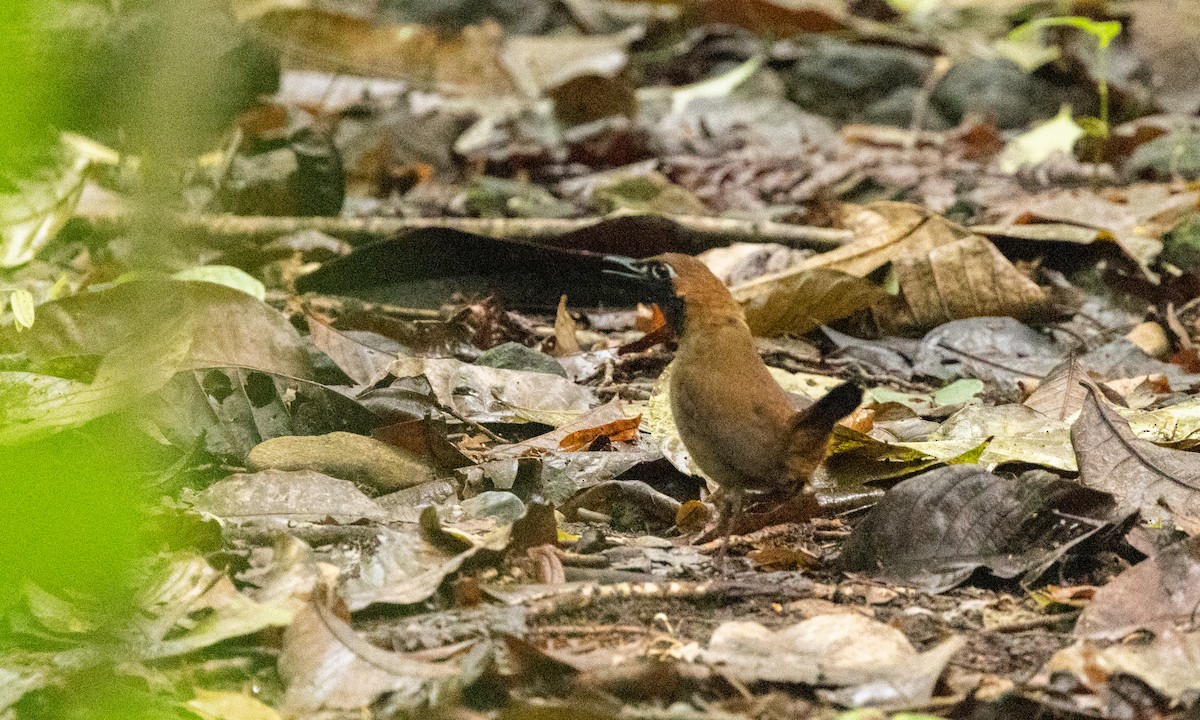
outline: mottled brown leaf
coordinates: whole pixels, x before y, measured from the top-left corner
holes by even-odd
[[[1077,360],[1073,358],[1059,365],[1042,379],[1036,390],[1025,400],[1023,404],[1051,418],[1058,420],[1065,420],[1081,410],[1089,391],[1083,383],[1087,378],[1086,372]]]
[[[902,334],[933,327],[952,320],[986,316],[1034,317],[1046,308],[1049,299],[1045,291],[1020,271],[987,240],[978,236],[970,236],[932,249],[925,254],[911,252],[895,259],[894,268],[901,292],[899,296],[888,296],[873,305],[873,313],[882,330],[891,334]]]
[[[1113,494],[1122,505],[1138,510],[1147,521],[1159,521],[1200,516],[1200,455],[1157,446],[1134,436],[1127,421],[1098,397],[1095,390],[1090,388],[1080,415],[1072,427],[1071,436],[1081,474],[1080,480],[1086,485]]]

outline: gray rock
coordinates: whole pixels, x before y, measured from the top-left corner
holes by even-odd
[[[555,358],[533,349],[514,342],[508,342],[491,349],[483,353],[476,359],[475,364],[494,368],[538,372],[556,375],[566,378],[566,372]]]
[[[972,59],[957,64],[951,68],[938,84],[931,97],[931,104],[947,121],[957,124],[969,113],[991,118],[1002,129],[1023,128],[1035,120],[1053,117],[1058,110],[1060,96],[1050,84],[1023,71],[1013,62],[1003,59]]]
[[[789,97],[803,109],[843,121],[861,119],[865,109],[890,96],[900,88],[921,86],[932,65],[928,57],[918,52],[902,48],[849,43],[824,37],[818,37],[807,41],[802,49],[802,55],[793,65],[787,79]]]

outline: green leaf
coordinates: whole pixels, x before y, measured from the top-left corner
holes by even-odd
[[[934,402],[940,406],[954,405],[971,401],[984,389],[984,383],[980,380],[972,378],[964,378],[955,381],[932,394]]]
[[[207,282],[226,286],[245,293],[259,300],[265,300],[265,288],[263,283],[239,268],[222,265],[208,265],[189,268],[175,273],[172,277],[178,280]]]
[[[1109,135],[1109,129],[1107,124],[1102,120],[1098,118],[1089,116],[1075,117],[1075,122],[1083,129],[1086,136],[1099,139],[1107,139]]]
[[[23,289],[13,290],[10,296],[10,303],[17,329],[27,329],[32,327],[35,319],[35,307],[33,295],[28,291]]]
[[[1073,27],[1093,35],[1097,40],[1100,49],[1106,49],[1111,42],[1122,30],[1122,24],[1117,21],[1097,21],[1081,16],[1059,16],[1038,19],[1025,23],[1013,29],[1008,36],[1009,41],[1021,43],[1027,42],[1043,29],[1049,27]]]

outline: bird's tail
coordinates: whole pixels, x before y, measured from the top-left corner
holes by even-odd
[[[798,412],[792,422],[792,434],[788,455],[789,474],[794,478],[807,480],[824,458],[828,439],[835,424],[855,410],[862,399],[862,390],[856,384],[847,382],[836,387],[803,411]]]

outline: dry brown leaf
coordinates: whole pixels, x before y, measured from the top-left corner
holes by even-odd
[[[1020,319],[1034,316],[1046,307],[1049,299],[1044,290],[1022,273],[987,240],[979,236],[970,236],[931,249],[921,256],[914,251],[896,259],[894,265],[901,292],[898,296],[885,298],[872,307],[876,320],[884,333],[899,334],[931,328],[950,321],[972,317],[1009,316]]]
[[[539,97],[575,78],[594,76],[612,79],[626,67],[628,46],[642,35],[641,28],[633,27],[623,32],[605,35],[571,36],[553,35],[512,37],[505,43],[502,56],[506,68],[511,72],[523,91],[531,97]]]
[[[703,5],[703,18],[705,22],[740,26],[757,34],[774,37],[788,37],[801,33],[827,33],[845,29],[847,18],[845,3],[838,0],[741,0],[732,3],[728,0],[707,0]]]
[[[1012,204],[1001,223],[1008,224],[1047,222],[1056,223],[1067,232],[1061,237],[1052,236],[1044,238],[1072,242],[1086,242],[1087,232],[1100,231],[1095,239],[1112,239],[1128,257],[1138,264],[1146,278],[1154,281],[1158,277],[1147,268],[1162,250],[1162,237],[1184,214],[1194,211],[1200,201],[1200,191],[1176,192],[1168,185],[1141,184],[1131,186],[1122,193],[1110,198],[1088,190],[1056,190],[1031,198],[1024,198]]]
[[[434,29],[419,25],[377,24],[366,18],[329,12],[310,0],[252,2],[241,0],[234,7],[238,17],[251,23],[267,41],[279,49],[282,63],[287,67],[403,80],[419,86],[479,95],[517,95],[519,86],[502,60],[504,40],[500,26],[490,21],[478,26],[466,27],[456,38],[440,38]]]
[[[314,590],[312,601],[300,611],[285,632],[279,662],[279,672],[286,685],[283,707],[289,716],[310,716],[322,710],[354,710],[370,704],[385,693],[414,697],[422,695],[429,684],[448,681],[460,671],[453,663],[430,663],[377,647],[359,636],[348,623],[349,612],[330,587]]]
[[[1023,404],[1053,419],[1064,421],[1080,411],[1088,394],[1087,388],[1082,384],[1087,378],[1086,372],[1080,363],[1073,358],[1059,365],[1042,379],[1033,393],[1025,400]]]
[[[803,334],[830,322],[844,318],[886,296],[884,291],[866,279],[829,269],[812,269],[764,276],[738,286],[730,291],[743,308],[751,331],[757,336],[771,336],[787,333]]]
[[[636,439],[637,431],[641,421],[641,414],[634,418],[624,418],[595,427],[576,431],[569,434],[561,440],[559,445],[560,449],[569,452],[583,450],[602,437],[606,437],[613,442],[631,442]]]
[[[1146,521],[1174,520],[1175,516],[1200,517],[1200,456],[1193,453],[1161,447],[1137,438],[1130,429],[1129,423],[1097,396],[1097,390],[1091,388],[1080,415],[1071,428],[1071,438],[1076,454],[1083,484],[1113,494],[1123,506],[1139,510]]]
[[[555,345],[549,354],[556,357],[562,357],[580,354],[582,350],[576,337],[577,325],[567,309],[567,295],[562,295],[557,307],[554,328]]]
[[[862,278],[888,263],[911,254],[924,255],[934,248],[969,236],[970,232],[945,218],[916,205],[898,202],[878,202],[865,206],[843,205],[841,225],[854,233],[854,240],[845,246],[818,255],[793,268],[793,272],[821,268],[839,271]]]
[[[1156,555],[1126,570],[1097,591],[1079,619],[1074,632],[1080,638],[1116,640],[1138,630],[1147,630],[1158,633],[1174,628],[1190,626],[1194,624],[1196,607],[1200,602],[1200,539],[1192,538],[1167,547]]]

